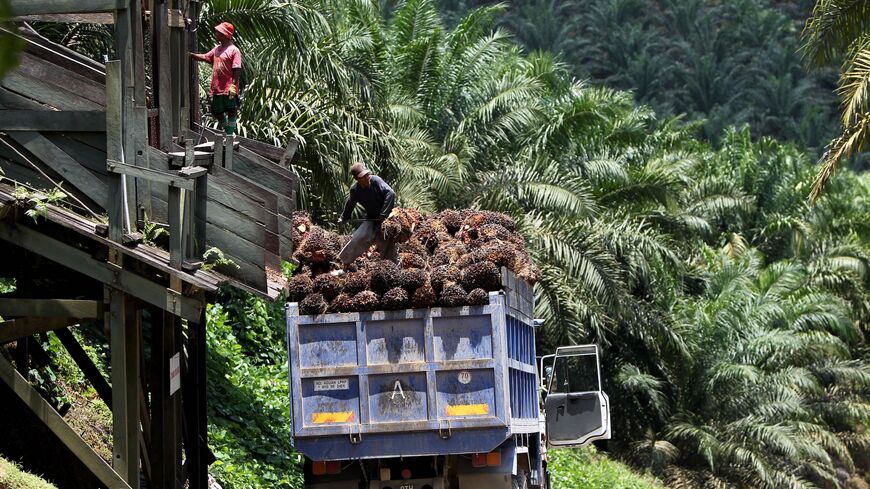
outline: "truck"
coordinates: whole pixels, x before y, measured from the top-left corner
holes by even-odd
[[[300,315],[297,303],[288,303],[286,312],[293,446],[304,455],[305,489],[543,489],[550,488],[546,457],[547,447],[581,447],[595,440],[610,438],[609,400],[601,387],[598,348],[594,345],[558,347],[555,354],[537,357],[535,335],[542,322],[533,319],[533,287],[502,269],[503,290],[489,293],[488,305],[309,315]]]

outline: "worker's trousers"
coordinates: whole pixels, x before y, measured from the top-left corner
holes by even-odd
[[[397,262],[399,257],[398,250],[398,244],[384,239],[379,221],[373,221],[369,220],[362,223],[354,232],[350,240],[340,252],[339,257],[343,264],[349,264],[368,250],[373,242],[382,258]]]

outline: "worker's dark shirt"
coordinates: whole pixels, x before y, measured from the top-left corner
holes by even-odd
[[[366,188],[362,187],[358,182],[351,185],[349,196],[346,202],[341,218],[345,221],[349,219],[354,208],[357,203],[361,204],[364,208],[366,213],[366,219],[385,219],[390,213],[394,205],[395,199],[395,193],[391,187],[382,179],[372,174],[369,186]]]

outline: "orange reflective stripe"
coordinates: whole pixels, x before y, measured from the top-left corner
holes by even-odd
[[[335,412],[313,413],[312,416],[312,422],[315,424],[341,423],[352,422],[355,416],[353,411],[348,411],[344,412]]]
[[[489,408],[488,404],[472,404],[470,405],[447,405],[446,411],[448,416],[457,416],[480,415],[489,414]]]

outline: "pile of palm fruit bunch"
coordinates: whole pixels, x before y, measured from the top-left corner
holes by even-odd
[[[436,307],[452,307],[489,304],[489,292],[501,290],[501,266],[511,270],[520,278],[533,284],[540,279],[540,271],[531,261],[515,223],[508,215],[488,211],[468,210],[447,210],[431,215],[423,216],[413,209],[395,208],[381,226],[384,238],[399,243],[399,263],[383,259],[374,247],[350,264],[343,267],[337,256],[351,236],[335,234],[313,224],[309,216],[301,211],[294,214],[292,236],[295,258],[300,264],[286,288],[289,301],[298,302],[301,314],[313,314]]]

